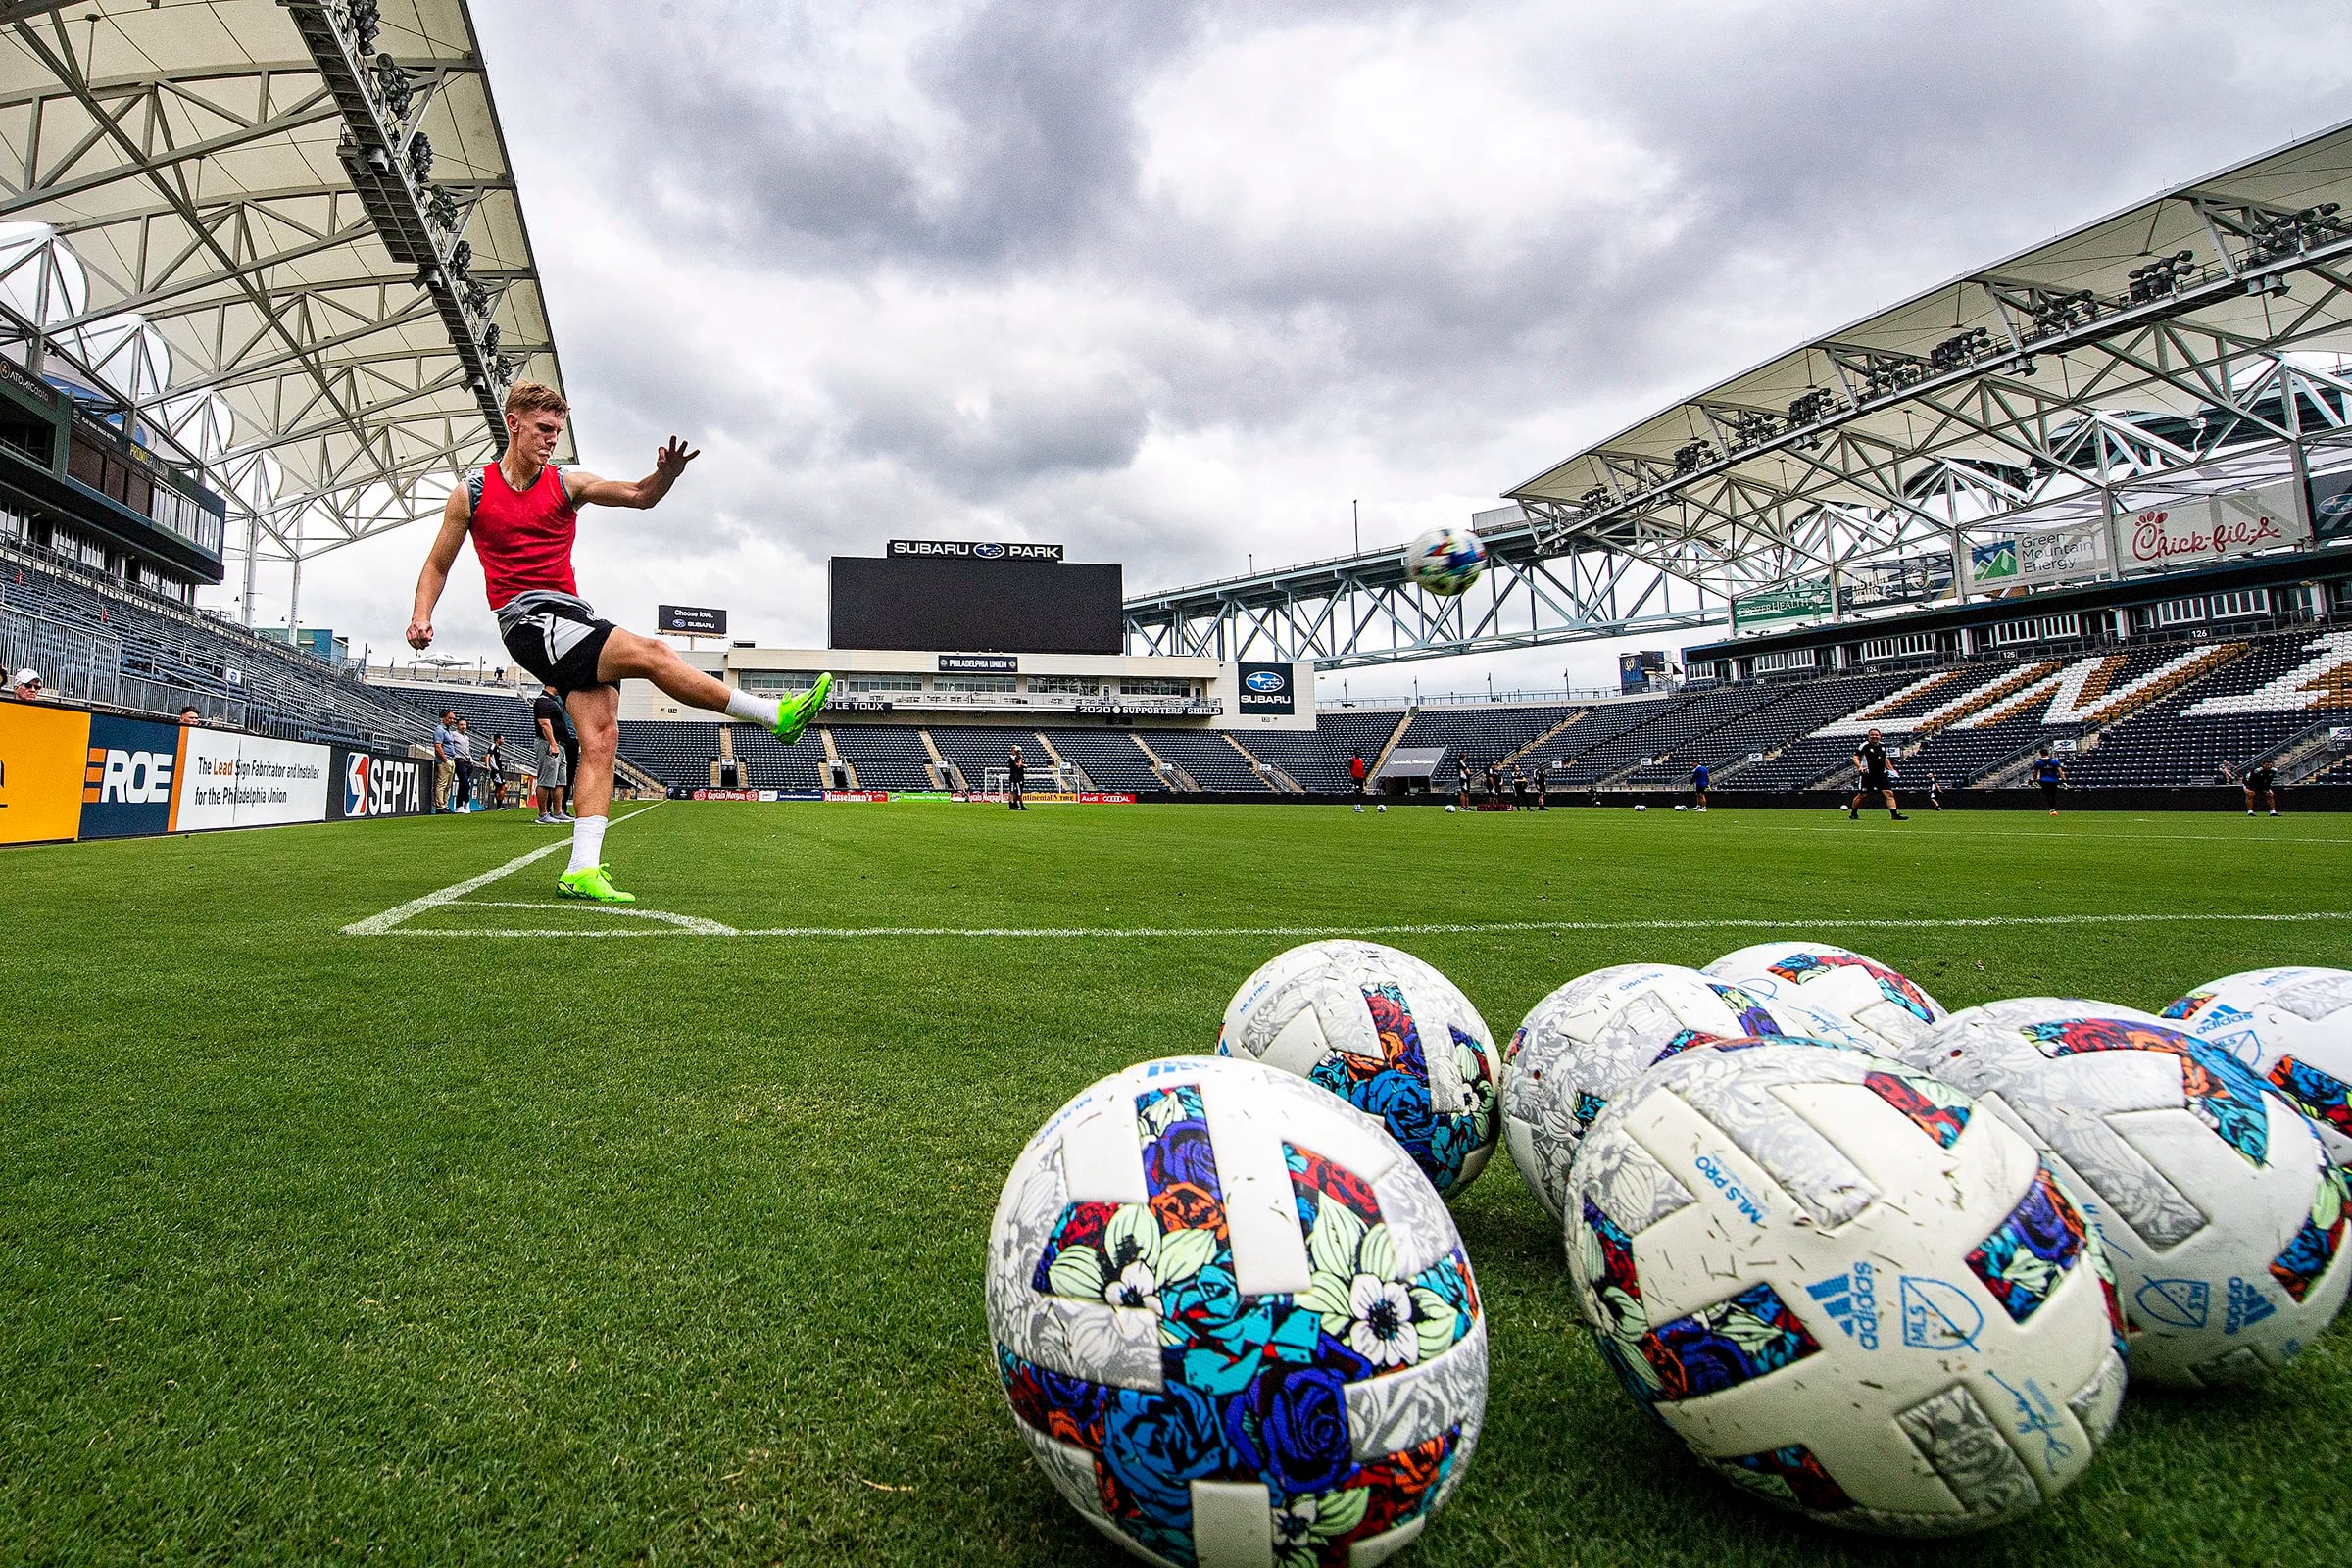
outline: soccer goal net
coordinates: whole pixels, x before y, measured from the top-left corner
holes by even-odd
[[[1068,793],[1075,787],[1068,780],[1064,766],[1057,764],[1043,764],[1026,769],[1023,786],[1026,793]],[[1008,768],[993,767],[984,770],[983,789],[985,793],[1004,794],[1010,789],[1010,776]]]

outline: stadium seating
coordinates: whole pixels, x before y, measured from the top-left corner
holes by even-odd
[[[1313,792],[1343,792],[1351,788],[1350,759],[1361,754],[1369,767],[1377,761],[1405,712],[1403,708],[1323,710],[1313,730],[1255,730],[1237,733],[1238,737],[1252,756],[1275,766],[1305,790]]]
[[[940,754],[962,772],[967,789],[984,789],[988,770],[1005,768],[1009,750],[1017,744],[1022,750],[1025,762],[1033,769],[1051,765],[1052,759],[1034,731],[1018,727],[956,726],[925,726]]]
[[[730,724],[732,750],[743,768],[745,788],[807,790],[828,788],[823,734],[812,728],[787,748],[771,731],[751,723]],[[716,725],[702,725],[713,735],[709,756],[716,756]],[[708,784],[708,765],[695,785]],[[622,750],[628,750],[625,735]]]
[[[719,757],[719,726],[705,722],[655,720],[622,720],[619,725],[619,751],[624,757],[666,786],[696,789],[711,786],[710,762]],[[763,780],[758,781],[763,787],[780,787]]]
[[[853,766],[860,788],[899,791],[925,791],[937,788],[928,766],[928,757],[916,728],[899,725],[838,725],[831,730],[837,753]]]
[[[1474,766],[1511,757],[1584,710],[1556,705],[1483,704],[1470,706],[1420,709],[1397,744],[1403,749],[1447,748],[1443,767],[1466,757]]]
[[[413,705],[393,699],[307,653],[261,639],[244,628],[122,587],[49,566],[14,549],[0,549],[0,609],[10,626],[57,646],[69,641],[114,659],[114,671],[97,670],[96,700],[121,707],[170,714],[190,702],[212,717],[291,740],[406,746],[429,736],[429,723]]]
[[[1270,792],[1274,787],[1250,765],[1250,760],[1235,750],[1221,732],[1170,731],[1148,735],[1148,742],[1162,760],[1182,769],[1204,791],[1237,792]]]
[[[1170,785],[1152,771],[1150,759],[1137,743],[1133,733],[1116,730],[1049,729],[1042,732],[1068,760],[1083,769],[1099,790],[1141,794],[1169,792]]]

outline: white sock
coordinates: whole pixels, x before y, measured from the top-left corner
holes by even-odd
[[[754,722],[772,729],[780,714],[780,700],[756,697],[740,689],[732,689],[727,700],[725,710],[730,716]]]
[[[604,816],[584,816],[575,820],[567,874],[595,867],[601,864],[601,850],[609,819]]]

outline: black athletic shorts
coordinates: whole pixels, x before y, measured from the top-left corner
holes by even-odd
[[[1890,791],[1893,787],[1890,775],[1884,773],[1873,773],[1865,776],[1859,788],[1865,793],[1883,793]]]
[[[2054,808],[2057,804],[2060,786],[2056,782],[2050,781],[2042,781],[2039,786],[2045,802],[2049,807]]]
[[[562,695],[601,685],[597,672],[602,652],[615,626],[596,616],[592,607],[576,597],[550,591],[531,591],[518,596],[497,612],[503,642],[515,662]]]

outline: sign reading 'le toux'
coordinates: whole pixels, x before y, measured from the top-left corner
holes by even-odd
[[[1016,543],[989,541],[891,540],[886,552],[890,558],[923,557],[982,561],[1007,561],[1059,562],[1063,560],[1063,546],[1058,544]]]

